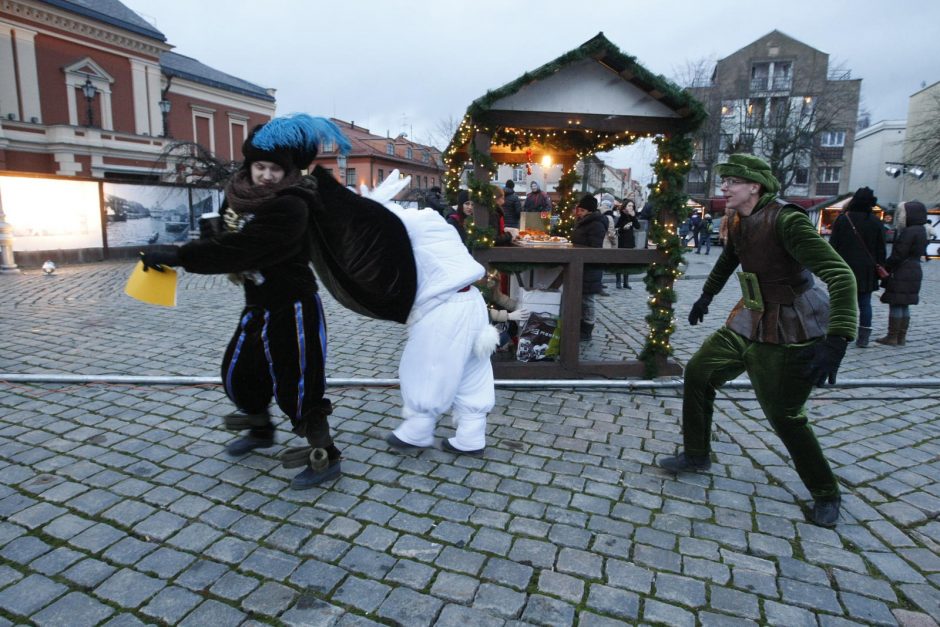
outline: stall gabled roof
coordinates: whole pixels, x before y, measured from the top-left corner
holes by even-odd
[[[586,42],[552,61],[487,94],[471,103],[467,113],[475,122],[489,126],[508,126],[530,129],[565,129],[576,131],[585,129],[602,132],[630,131],[635,133],[688,132],[697,128],[705,117],[705,111],[694,98],[665,78],[652,73],[638,63],[635,58],[623,53],[601,33]]]

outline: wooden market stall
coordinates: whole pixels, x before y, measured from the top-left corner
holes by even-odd
[[[854,195],[850,193],[833,198],[826,202],[806,210],[810,213],[814,210],[818,210],[818,217],[817,228],[820,234],[827,236],[831,234],[832,226],[838,216],[844,211],[846,206]],[[872,212],[879,221],[884,221],[885,211],[881,206],[875,205]]]
[[[580,320],[582,271],[587,263],[647,272],[646,285],[651,294],[646,319],[651,323],[646,345],[636,361],[580,362],[578,324],[563,324],[559,359],[549,362],[494,362],[497,378],[569,378],[666,376],[681,374],[681,367],[670,358],[669,337],[674,329],[672,306],[674,299],[673,287],[682,253],[675,227],[688,213],[683,183],[692,155],[691,135],[706,117],[701,104],[668,80],[649,72],[600,33],[581,46],[472,102],[445,155],[448,194],[455,198],[462,172],[470,168],[467,184],[475,204],[473,231],[486,234],[493,197],[492,185],[497,164],[522,164],[547,158],[562,167],[563,174],[557,192],[560,199],[552,211],[557,235],[568,235],[573,225],[575,165],[581,159],[649,137],[657,143],[659,157],[654,166],[657,182],[650,197],[655,213],[649,234],[657,249],[596,249],[590,248],[486,247],[487,237],[471,237],[478,260],[494,268],[562,266],[561,320]]]

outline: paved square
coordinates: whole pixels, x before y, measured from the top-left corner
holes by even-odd
[[[940,390],[910,388],[840,388],[815,391],[809,407],[812,422],[845,490],[842,520],[834,531],[806,523],[808,496],[747,388],[721,391],[715,417],[715,464],[704,474],[673,478],[655,467],[655,459],[681,444],[681,397],[675,388],[631,392],[623,388],[499,388],[483,459],[460,458],[436,449],[403,456],[388,450],[382,438],[398,422],[398,389],[349,385],[327,390],[337,409],[330,420],[345,458],[341,479],[309,491],[293,492],[276,454],[299,442],[281,422],[276,446],[232,460],[223,449],[232,436],[220,423],[231,407],[218,385],[0,382],[0,623],[93,625],[106,621],[200,625],[250,622],[300,624],[504,625],[510,622],[557,625],[669,624],[932,625],[940,616]],[[214,376],[242,304],[241,291],[221,277],[181,275],[178,308],[149,307],[122,295],[128,263],[102,263],[0,276],[0,374]],[[940,264],[930,261],[906,347],[849,348],[839,378],[904,380],[940,374]],[[405,328],[351,314],[323,294],[329,333],[328,375],[333,379],[395,378]],[[607,297],[599,297],[595,340],[582,348],[585,358],[633,358],[644,343],[647,296],[636,279],[633,290],[616,290],[609,276]],[[684,318],[699,292],[713,257],[691,255],[686,276],[677,283],[675,355],[684,364],[706,335],[722,323],[738,294],[731,284],[716,298],[703,325],[689,327]],[[886,330],[886,306],[875,304],[875,338]],[[437,437],[453,434],[449,419],[443,419]]]

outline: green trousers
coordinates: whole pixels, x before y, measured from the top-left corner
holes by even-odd
[[[804,484],[814,498],[834,497],[839,494],[838,484],[807,419],[804,406],[813,385],[802,376],[808,362],[801,352],[814,342],[785,345],[768,344],[751,341],[723,326],[708,338],[687,364],[685,371],[683,406],[683,434],[685,451],[692,455],[710,454],[710,439],[716,391],[721,385],[746,371],[754,387],[756,398],[775,432],[785,445]]]

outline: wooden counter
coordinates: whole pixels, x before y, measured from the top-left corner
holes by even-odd
[[[579,321],[581,317],[582,277],[585,264],[646,268],[654,262],[664,263],[666,258],[660,251],[648,249],[604,249],[585,247],[538,247],[504,246],[474,251],[474,256],[484,267],[494,263],[543,264],[547,266],[561,266],[563,273],[561,308],[562,329],[559,358],[555,361],[522,362],[514,361],[493,361],[494,373],[497,379],[526,379],[645,378],[645,364],[639,360],[619,361],[581,361],[579,355]],[[658,376],[676,376],[682,373],[681,367],[672,360],[662,359],[658,365]]]

